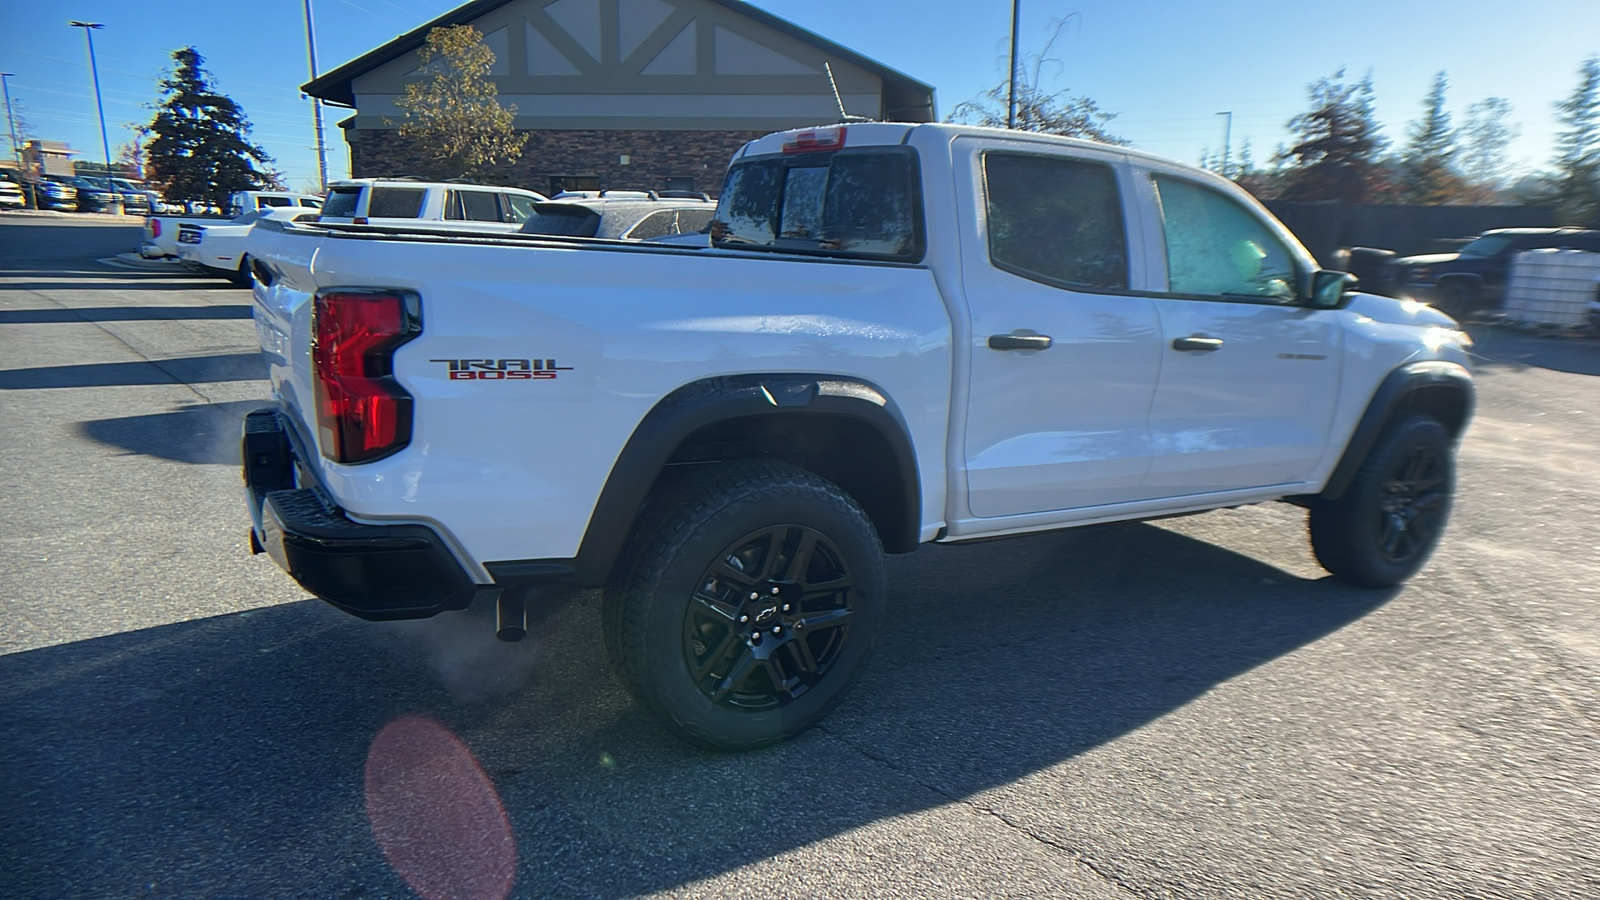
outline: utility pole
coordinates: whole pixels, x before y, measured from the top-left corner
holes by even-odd
[[[6,79],[10,77],[14,77],[15,73],[0,73],[0,88],[3,88],[11,143],[17,164],[18,177],[27,182],[26,167],[23,161],[18,140],[9,92],[9,85]],[[36,188],[29,182],[25,188],[25,194],[30,208],[37,208]]]
[[[1014,129],[1016,116],[1016,82],[1018,62],[1018,38],[1020,11],[1020,0],[1013,0],[1013,10],[1011,30],[1010,63],[1009,73],[1008,106],[1007,129]]]
[[[23,169],[23,164],[13,115],[8,83],[5,79],[14,77],[15,73],[0,72],[0,87],[3,87],[10,138],[19,172]]]
[[[105,27],[102,23],[83,22],[74,20],[69,22],[69,26],[83,28],[87,40],[93,81],[101,130],[105,165],[105,186],[109,192],[112,186],[110,181],[112,170],[109,152],[109,144],[103,109],[103,104],[91,31]]]
[[[311,97],[313,107],[316,142],[321,186],[325,189],[328,183],[324,127],[321,102],[319,98]],[[304,0],[304,14],[307,40],[310,77],[314,81],[318,76],[318,71],[311,0]]]
[[[1216,115],[1222,116],[1226,116],[1225,129],[1224,146],[1221,175],[1225,178],[1229,177],[1228,173],[1230,156],[1231,130],[1231,123],[1233,115],[1232,111],[1217,112]]]

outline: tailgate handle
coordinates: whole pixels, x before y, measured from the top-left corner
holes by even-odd
[[[1220,349],[1224,340],[1196,335],[1195,336],[1175,338],[1172,343],[1173,349],[1181,351],[1204,351],[1208,352]]]
[[[988,338],[987,344],[990,349],[1005,351],[1010,350],[1041,350],[1049,348],[1052,344],[1052,338],[1046,335],[1026,334],[995,334]]]

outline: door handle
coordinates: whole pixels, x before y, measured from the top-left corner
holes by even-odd
[[[1052,340],[1050,336],[1031,334],[997,334],[989,336],[987,344],[990,349],[1005,351],[1010,350],[1043,350],[1052,346]]]
[[[1214,351],[1220,348],[1224,342],[1220,339],[1196,335],[1194,336],[1175,338],[1172,343],[1173,349],[1181,351]]]

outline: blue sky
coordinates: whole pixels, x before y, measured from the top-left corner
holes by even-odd
[[[1225,110],[1233,111],[1233,152],[1248,138],[1259,161],[1287,138],[1286,121],[1306,106],[1306,84],[1344,67],[1351,79],[1373,74],[1379,117],[1389,138],[1402,143],[1438,70],[1450,77],[1448,104],[1459,125],[1469,104],[1493,95],[1509,99],[1522,134],[1512,146],[1512,160],[1528,171],[1547,166],[1557,125],[1552,104],[1572,93],[1583,58],[1600,54],[1600,0],[1549,0],[1520,4],[1497,0],[1344,0],[1335,4],[1297,0],[1023,0],[1022,48],[1035,51],[1047,39],[1052,19],[1074,16],[1052,53],[1060,62],[1046,69],[1046,86],[1089,96],[1118,116],[1109,128],[1141,148],[1193,163],[1204,149],[1221,149]],[[261,142],[296,188],[316,183],[310,108],[297,91],[308,77],[301,0],[65,0],[59,3],[10,0],[0,44],[0,64],[38,137],[66,142],[92,159],[100,156],[100,140],[82,30],[66,26],[69,19],[104,22],[95,39],[112,148],[131,137],[124,124],[150,119],[156,83],[174,48],[194,44],[223,89],[243,105]],[[1003,78],[1010,0],[870,0],[760,0],[757,5],[935,86],[941,116]],[[447,0],[314,0],[321,68],[330,69],[457,5]],[[346,112],[329,109],[330,173],[345,176],[347,154],[334,122]]]

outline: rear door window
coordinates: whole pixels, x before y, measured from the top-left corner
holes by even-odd
[[[403,188],[375,186],[371,188],[371,194],[366,215],[370,218],[419,218],[427,191],[423,188]],[[333,215],[325,209],[324,215]]]
[[[451,190],[447,199],[445,219],[452,220],[486,222],[500,222],[501,218],[497,193],[484,191]]]
[[[988,239],[991,262],[998,268],[1026,278],[1060,287],[1116,290],[1128,287],[1128,255],[1122,201],[1112,167],[1102,163],[1062,157],[989,152],[983,160]]]
[[[712,227],[713,242],[732,248],[809,252],[910,261],[922,258],[923,232],[916,155],[911,149],[892,147],[761,158],[739,162],[730,169]]]
[[[675,227],[676,215],[675,210],[662,210],[649,215],[640,221],[624,235],[627,239],[636,240],[646,240],[651,238],[667,236],[676,233]]]

